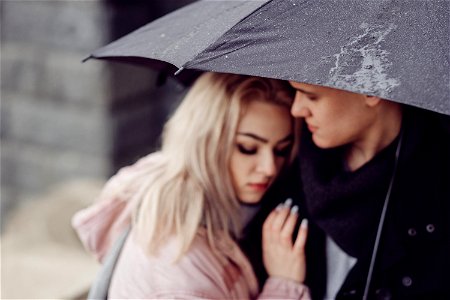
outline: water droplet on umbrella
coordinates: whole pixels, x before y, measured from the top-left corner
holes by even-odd
[[[165,33],[161,33],[163,34],[160,34],[160,37],[164,38],[166,36]]]
[[[371,65],[365,65],[364,68],[367,69],[371,69],[374,67]]]

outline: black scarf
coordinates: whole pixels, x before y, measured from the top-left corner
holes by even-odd
[[[359,258],[372,248],[383,204],[393,170],[396,147],[399,139],[394,140],[390,145],[381,151],[370,161],[354,172],[346,171],[344,165],[345,148],[341,147],[333,149],[320,149],[313,144],[310,133],[305,130],[302,134],[302,140],[300,156],[300,166],[302,179],[304,187],[305,203],[311,219],[323,230],[348,254],[354,257]]]

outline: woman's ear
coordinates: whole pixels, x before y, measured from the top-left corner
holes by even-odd
[[[377,96],[365,95],[365,100],[366,104],[370,107],[374,107],[378,105],[381,101],[382,100],[381,98]]]

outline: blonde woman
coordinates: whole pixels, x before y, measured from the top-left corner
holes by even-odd
[[[292,237],[297,218],[296,206],[291,209],[288,204],[281,205],[270,214],[263,226],[263,249],[264,265],[270,277],[261,288],[248,260],[236,243],[249,217],[249,207],[257,204],[285,166],[291,162],[297,145],[297,126],[289,111],[293,98],[292,92],[287,84],[276,80],[227,74],[205,73],[198,79],[176,111],[164,127],[162,149],[142,159],[132,166],[123,169],[108,182],[97,203],[74,216],[73,223],[86,247],[102,260],[116,238],[132,222],[132,227],[114,271],[108,297],[150,299],[164,298],[211,299],[250,299],[259,298],[309,299],[309,291],[303,283],[305,277],[304,248],[307,226],[300,226],[298,237]]]

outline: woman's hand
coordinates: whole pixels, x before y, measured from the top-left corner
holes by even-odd
[[[298,206],[291,207],[292,200],[288,199],[284,204],[280,204],[277,208],[272,211],[265,221],[263,227],[263,237],[262,241],[263,253],[263,258],[264,264],[269,276],[275,276],[290,279],[301,283],[305,280],[306,270],[305,248],[307,233],[307,220],[303,219],[297,236],[293,244],[292,237],[298,217]]]

